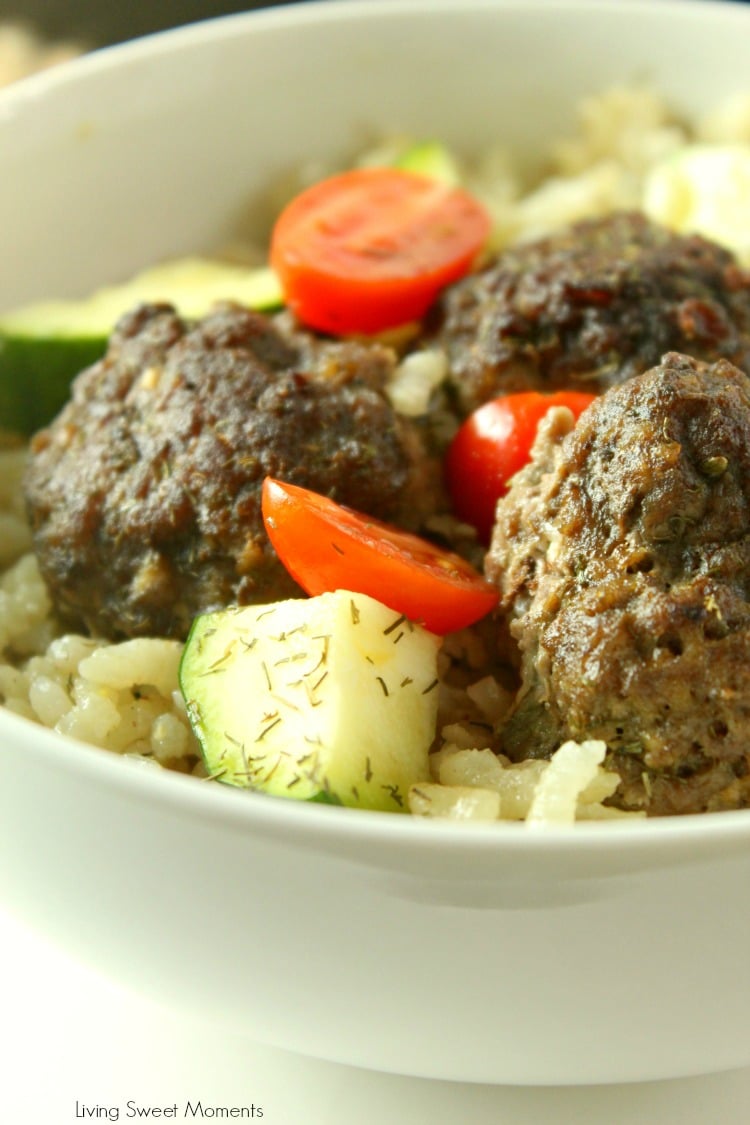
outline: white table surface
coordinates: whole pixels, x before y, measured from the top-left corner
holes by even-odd
[[[122,989],[79,964],[13,918],[0,912],[1,995],[0,1000],[0,1121],[5,1125],[64,1125],[83,1120],[156,1120],[155,1109],[177,1109],[157,1120],[263,1120],[264,1125],[452,1125],[636,1125],[745,1125],[750,1119],[750,1069],[711,1076],[638,1085],[579,1088],[502,1088],[435,1082],[374,1073],[305,1058],[252,1043],[239,1036],[224,1038]],[[186,1114],[187,1103],[202,1102],[204,1117]]]

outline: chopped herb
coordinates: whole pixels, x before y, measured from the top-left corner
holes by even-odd
[[[282,722],[282,717],[277,715],[260,733],[254,741],[258,742],[262,741],[269,732]]]

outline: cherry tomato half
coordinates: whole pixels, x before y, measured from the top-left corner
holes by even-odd
[[[493,526],[497,501],[507,490],[509,479],[527,463],[540,421],[553,406],[568,407],[577,418],[596,396],[584,392],[562,391],[550,394],[531,392],[512,394],[492,400],[475,410],[461,425],[448,449],[445,463],[446,479],[455,515],[475,527],[483,543],[489,542]]]
[[[438,635],[457,630],[485,616],[498,603],[498,591],[461,558],[418,537],[340,505],[326,497],[303,488],[266,477],[262,492],[262,510],[267,533],[280,559],[293,577],[310,596],[343,588],[369,595]]]
[[[374,167],[352,170],[321,181],[301,193],[281,213],[272,232],[270,262],[279,277],[287,304],[310,327],[332,334],[373,334],[423,317],[443,287],[467,273],[490,233],[491,221],[486,209],[467,192],[430,178],[397,168]]]

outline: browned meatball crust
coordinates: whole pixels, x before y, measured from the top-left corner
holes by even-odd
[[[740,269],[730,252],[699,236],[679,236],[635,213],[623,212],[579,223],[549,237],[507,250],[482,270],[450,288],[440,302],[438,339],[449,355],[450,381],[459,413],[465,414],[496,395],[531,389],[547,390],[574,388],[599,392],[655,365],[666,351],[680,351],[711,362],[723,356],[750,373],[750,274]]]
[[[522,685],[502,737],[504,751],[516,759],[549,756],[564,739],[602,738],[608,744],[608,762],[623,778],[614,803],[658,815],[743,807],[750,801],[750,378],[725,360],[710,366],[679,354],[667,354],[660,365],[597,398],[574,427],[568,412],[555,414],[540,435],[532,464],[519,475],[501,504],[486,570],[502,590],[502,603],[520,648]]]
[[[437,505],[439,473],[415,426],[394,414],[383,389],[396,361],[389,348],[326,341],[284,332],[266,318],[235,306],[221,307],[198,323],[187,324],[168,306],[143,306],[122,318],[103,360],[77,377],[70,402],[53,423],[34,438],[25,487],[37,558],[59,614],[99,635],[112,638],[152,635],[183,638],[195,614],[232,603],[262,602],[301,594],[274,554],[263,527],[260,505],[261,480],[268,474],[318,491],[381,518],[413,528]]]

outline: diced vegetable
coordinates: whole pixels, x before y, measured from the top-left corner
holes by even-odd
[[[280,306],[283,300],[277,277],[270,268],[252,269],[203,258],[188,258],[165,263],[140,274],[123,285],[104,288],[83,299],[35,303],[0,315],[0,428],[28,434],[50,421],[67,399],[73,377],[104,354],[109,336],[121,314],[143,302],[170,302],[188,319],[205,315],[216,301],[231,299],[254,309],[267,310]]]
[[[464,190],[400,168],[370,167],[348,171],[319,182],[298,195],[281,213],[272,233],[270,261],[279,276],[287,303],[303,322],[316,329],[335,334],[373,334],[421,318],[445,286],[469,271],[490,234],[491,221],[484,207]]]
[[[412,145],[398,158],[396,166],[402,169],[437,180],[445,184],[456,187],[461,185],[462,178],[460,169],[455,158],[444,145],[436,141],[423,141]]]
[[[265,528],[279,557],[296,581],[311,595],[339,589],[355,589],[381,601],[397,612],[439,635],[462,628],[488,614],[498,602],[498,591],[462,558],[423,539],[342,506],[324,496],[290,484],[268,478],[264,481],[262,499]]]
[[[428,752],[436,730],[438,638],[423,629],[413,626],[373,599],[356,592],[340,591],[308,599],[294,599],[269,605],[235,608],[201,616],[195,621],[181,663],[180,680],[189,715],[210,774],[228,784],[260,790],[268,794],[304,800],[322,800],[357,807],[406,812],[409,787],[429,778]]]

